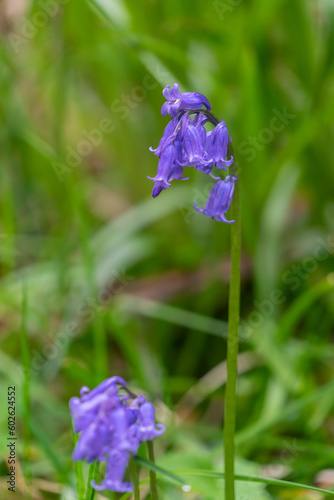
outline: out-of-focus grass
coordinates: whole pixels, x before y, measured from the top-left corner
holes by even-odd
[[[162,1],[70,0],[29,36],[47,1],[1,3],[0,95],[1,139],[0,162],[1,284],[1,390],[4,408],[0,418],[1,435],[7,436],[6,391],[8,385],[17,385],[18,449],[21,474],[17,482],[18,498],[69,498],[75,490],[75,475],[71,457],[73,443],[67,403],[83,384],[91,387],[106,376],[119,374],[158,402],[158,418],[167,424],[167,432],[157,445],[158,462],[169,469],[176,460],[183,469],[222,470],[223,386],[213,392],[196,382],[226,358],[224,335],[227,318],[229,228],[196,214],[191,205],[195,199],[202,207],[210,181],[198,174],[152,200],[150,196],[157,159],[147,148],[157,145],[167,120],[160,115],[162,86],[179,82],[182,90],[204,92],[218,116],[226,121],[241,167],[243,210],[242,352],[254,351],[259,363],[240,368],[238,391],[238,474],[247,475],[265,474],[315,486],[317,473],[333,465],[333,452],[328,444],[333,438],[333,245],[333,204],[334,10],[331,1],[259,0],[236,2]],[[161,480],[161,498],[221,498],[222,486],[218,479],[197,476],[190,494]],[[238,499],[299,498],[302,492],[279,486],[243,483],[238,490]],[[187,416],[182,414],[181,396],[193,387],[201,387],[200,402]],[[4,438],[1,475],[7,474]]]

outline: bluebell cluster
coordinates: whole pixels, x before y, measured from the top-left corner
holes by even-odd
[[[124,481],[124,477],[127,465],[131,456],[136,454],[140,445],[144,441],[149,441],[162,434],[166,427],[162,424],[155,425],[155,408],[143,395],[133,398],[128,394],[121,394],[120,390],[126,387],[126,382],[121,378],[116,376],[107,379],[91,391],[86,385],[80,389],[80,398],[76,397],[71,398],[69,404],[74,425],[74,431],[80,435],[73,454],[73,461],[84,460],[89,463],[96,461],[106,462],[106,472],[104,480],[98,486],[93,480],[92,485],[94,489],[99,490],[107,489],[119,492],[128,492],[133,490],[132,483]]]
[[[156,197],[164,190],[170,187],[172,179],[188,180],[188,177],[183,177],[185,167],[193,167],[203,173],[209,175],[218,182],[214,185],[210,193],[209,198],[203,210],[199,209],[195,203],[196,210],[201,213],[218,221],[232,223],[226,219],[225,215],[229,208],[232,200],[234,189],[234,184],[238,177],[231,175],[222,180],[212,175],[213,166],[224,171],[233,164],[233,157],[226,159],[228,152],[228,145],[231,141],[224,121],[216,123],[214,129],[206,132],[205,124],[210,121],[210,114],[211,106],[207,98],[202,94],[195,92],[179,93],[178,84],[174,84],[171,90],[169,85],[163,90],[163,94],[167,101],[163,105],[161,111],[163,117],[167,114],[171,116],[171,120],[167,125],[157,149],[149,148],[159,159],[157,176],[148,178],[154,181],[152,196]]]

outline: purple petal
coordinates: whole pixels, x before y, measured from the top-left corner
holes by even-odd
[[[109,435],[108,427],[105,422],[100,421],[92,423],[86,430],[84,430],[81,434],[78,441],[76,446],[72,457],[74,461],[85,460],[89,463],[94,461],[100,456],[105,445],[108,439],[108,433]]]
[[[170,95],[172,99],[179,99],[181,98],[181,94],[179,90],[177,82],[176,84],[175,82],[170,92]]]
[[[234,189],[234,184],[238,177],[228,176],[225,180],[221,180],[216,183],[213,187],[210,193],[209,198],[203,210],[198,207],[196,201],[194,204],[196,211],[205,215],[208,217],[212,217],[221,222],[233,223],[235,221],[228,221],[225,216],[226,213],[229,209],[232,201]]]
[[[152,403],[146,402],[140,407],[138,420],[139,426],[139,430],[140,436],[142,441],[146,441],[151,440],[160,435],[165,431],[165,426],[162,424],[158,424],[156,428],[155,423],[155,411],[154,407]]]
[[[123,493],[132,491],[133,487],[132,483],[123,481],[125,472],[130,456],[128,452],[113,451],[108,458],[105,478],[101,485],[97,485],[93,480],[91,484],[93,488],[98,491],[101,491],[105,489],[112,491]]]
[[[110,416],[110,422],[112,429],[112,438],[111,447],[118,450],[133,451],[137,444],[132,441],[134,440],[129,439],[128,428],[129,430],[129,422],[127,416],[127,410],[120,407],[112,412]]]
[[[168,102],[163,104],[161,112],[164,117],[167,113],[171,116],[175,116],[179,111],[191,111],[200,110],[204,105],[206,109],[210,110],[211,106],[207,98],[203,95],[197,92],[192,92],[180,93],[178,88],[178,84],[175,83],[170,91],[169,84],[163,91],[163,95]]]
[[[162,93],[166,100],[170,100],[170,85],[168,85],[163,89]]]
[[[117,385],[118,384],[119,384],[125,387],[126,386],[126,382],[120,377],[114,376],[116,377],[112,377],[105,380],[90,392],[82,396],[82,400],[85,401],[93,398],[97,395],[110,390],[114,392],[118,390]]]
[[[172,119],[167,125],[165,129],[162,137],[159,143],[159,146],[155,149],[151,148],[150,146],[149,150],[155,153],[155,155],[160,156],[161,153],[168,145],[173,139],[173,133],[175,129],[176,125]]]
[[[171,185],[163,181],[156,181],[152,190],[152,197],[155,198],[164,190],[169,188],[170,186]]]
[[[185,134],[183,145],[187,156],[187,165],[189,166],[197,162],[201,162],[203,158],[203,152],[204,152],[202,140],[198,130],[190,123]]]

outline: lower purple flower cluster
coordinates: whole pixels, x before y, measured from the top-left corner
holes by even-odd
[[[71,398],[69,404],[74,425],[74,431],[80,435],[73,454],[73,461],[84,460],[90,463],[95,461],[106,462],[106,472],[104,480],[98,486],[93,480],[92,485],[94,489],[99,490],[107,489],[119,492],[128,492],[133,490],[132,483],[124,481],[125,470],[132,453],[134,456],[142,442],[151,440],[165,432],[165,426],[161,424],[155,425],[155,408],[143,395],[133,398],[128,394],[120,394],[120,389],[126,387],[126,383],[121,377],[110,377],[92,390],[85,386],[80,389],[80,398],[76,397]]]
[[[224,121],[216,122],[213,131],[206,131],[205,124],[213,120],[213,116],[210,112],[211,106],[206,97],[201,94],[189,92],[181,94],[176,83],[172,89],[168,86],[163,90],[163,94],[167,101],[162,107],[162,115],[169,114],[172,118],[166,127],[157,149],[149,148],[159,159],[157,175],[153,178],[149,177],[154,183],[152,195],[155,198],[164,190],[170,187],[170,182],[175,179],[184,180],[189,180],[183,177],[184,167],[193,167],[203,173],[208,174],[219,182],[211,190],[208,201],[204,209],[200,210],[195,203],[196,210],[201,213],[218,221],[232,223],[226,219],[225,214],[228,210],[233,196],[234,184],[238,177],[228,175],[225,180],[212,176],[213,167],[224,170],[233,164],[233,157],[226,159],[228,152],[228,145],[231,141]]]

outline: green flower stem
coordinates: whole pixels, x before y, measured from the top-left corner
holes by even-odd
[[[75,468],[76,484],[77,488],[78,500],[84,500],[85,496],[85,486],[83,472],[82,462],[80,461],[75,461],[74,464]],[[78,441],[78,436],[79,435],[74,432],[73,422],[72,424],[74,443],[76,445]]]
[[[134,486],[134,500],[140,500],[139,480],[138,476],[138,472],[136,463],[133,457],[132,456],[129,463],[129,467],[131,479]]]
[[[231,264],[229,298],[228,325],[227,358],[227,377],[225,401],[224,447],[225,463],[225,500],[235,500],[234,479],[235,443],[236,398],[237,363],[239,338],[238,337],[240,309],[240,291],[241,257],[241,216],[240,193],[240,182],[236,182],[233,199],[231,206],[231,219],[235,221],[231,226]],[[208,119],[214,126],[218,125],[219,120],[211,111],[201,110],[201,113],[206,115]],[[238,169],[236,161],[230,166],[230,175],[238,177]],[[232,143],[228,143],[228,156],[232,156],[235,159]]]
[[[89,470],[87,486],[86,495],[86,500],[93,500],[95,495],[95,489],[93,488],[91,484],[92,480],[97,480],[98,476],[100,463],[96,461],[90,464]]]
[[[237,361],[238,353],[238,345],[239,341],[238,337],[240,308],[240,285],[241,263],[241,218],[240,195],[240,182],[236,182],[233,200],[231,207],[231,217],[235,222],[231,226],[231,263],[230,280],[229,299],[228,322],[227,361],[227,377],[225,401],[224,447],[225,463],[225,500],[235,500],[234,479],[235,441],[236,401]],[[230,174],[234,176],[238,176],[238,171],[236,162],[234,162],[230,169]],[[233,154],[233,148],[229,145],[229,154]]]
[[[149,471],[150,482],[151,496],[151,500],[158,500],[157,486],[156,479],[156,473],[152,470]],[[154,458],[154,454],[153,441],[147,441],[147,445],[148,455],[149,460],[154,463],[155,462]]]

